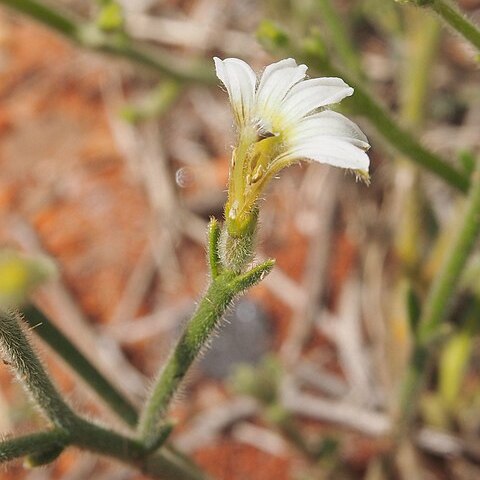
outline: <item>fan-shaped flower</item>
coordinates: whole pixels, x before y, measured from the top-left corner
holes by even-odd
[[[366,153],[369,147],[368,141],[357,125],[342,115],[325,108],[353,94],[353,89],[339,78],[323,78],[305,79],[307,67],[296,63],[294,59],[285,59],[267,66],[259,80],[249,65],[240,59],[230,58],[224,60],[214,57],[217,76],[227,89],[236,122],[238,136],[230,167],[229,194],[225,212],[229,234],[239,236],[249,227],[258,197],[268,181],[282,169],[303,159],[315,161],[354,170],[364,178],[368,178],[369,159]]]

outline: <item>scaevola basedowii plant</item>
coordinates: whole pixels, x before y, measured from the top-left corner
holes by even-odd
[[[365,152],[369,147],[367,138],[355,124],[342,115],[325,108],[353,94],[353,89],[339,78],[305,79],[307,67],[296,63],[294,59],[286,59],[267,66],[259,80],[248,64],[237,58],[214,59],[217,75],[227,90],[232,107],[237,131],[237,137],[230,164],[228,198],[225,207],[225,224],[221,230],[216,220],[212,220],[209,230],[209,258],[212,281],[208,290],[173,353],[161,373],[142,417],[140,429],[144,438],[153,446],[157,445],[157,435],[168,405],[187,369],[199,353],[218,324],[225,310],[238,294],[262,280],[274,265],[271,260],[256,266],[250,266],[254,255],[259,198],[270,179],[282,169],[303,159],[321,162],[353,170],[364,179],[368,179],[369,158]]]
[[[20,326],[22,322],[18,314],[0,309],[0,350],[36,403],[40,406],[52,425],[51,430],[0,442],[0,462],[25,456],[31,466],[50,462],[70,445],[119,459],[153,476],[178,480],[206,480],[206,476],[167,446],[157,453],[173,428],[167,417],[169,406],[189,368],[207,344],[212,333],[218,326],[225,311],[237,296],[262,280],[273,269],[274,261],[270,260],[257,265],[253,263],[258,212],[258,201],[270,179],[282,169],[302,159],[321,162],[353,170],[362,178],[368,179],[369,159],[365,152],[369,147],[367,139],[356,125],[343,116],[325,108],[353,94],[353,89],[339,78],[305,79],[307,67],[290,58],[267,66],[259,80],[251,68],[242,60],[231,58],[223,60],[214,58],[217,75],[227,89],[233,109],[238,137],[232,153],[224,226],[212,218],[208,230],[208,259],[210,271],[210,284],[184,331],[161,370],[146,402],[138,417],[134,409],[128,424],[137,424],[135,439],[96,425],[78,414],[64,400],[49,378]],[[118,404],[118,394],[99,376],[101,382],[90,382],[110,406]],[[80,375],[92,370],[79,352],[74,352]],[[76,348],[69,343],[68,352]],[[62,342],[62,335],[54,335]]]

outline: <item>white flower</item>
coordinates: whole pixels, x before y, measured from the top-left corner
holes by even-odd
[[[353,89],[339,78],[328,78],[305,79],[307,69],[306,65],[297,65],[294,59],[285,59],[266,67],[259,80],[249,65],[239,59],[233,58],[221,59],[214,57],[217,76],[227,89],[238,129],[238,142],[234,151],[230,173],[229,196],[225,215],[234,222],[238,217],[244,216],[242,223],[246,222],[265,183],[281,169],[303,159],[316,161],[357,171],[364,177],[368,178],[369,158],[365,152],[369,147],[368,141],[357,125],[342,115],[325,108],[353,94]],[[238,224],[240,232],[244,227]]]

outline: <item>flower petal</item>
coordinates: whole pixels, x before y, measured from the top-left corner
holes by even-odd
[[[259,115],[273,113],[281,108],[280,104],[288,92],[295,84],[304,79],[307,69],[306,65],[298,65],[294,59],[290,58],[272,64],[266,67],[260,80],[256,100]]]
[[[241,60],[236,58],[228,58],[224,60],[214,57],[216,72],[217,76],[225,86],[229,95],[230,100],[238,125],[244,125],[249,119],[253,109],[256,83],[256,75],[248,64]]]
[[[333,166],[363,171],[368,173],[369,163],[369,158],[365,151],[345,141],[339,140],[333,137],[323,137],[302,144],[289,150],[281,159],[283,163],[285,160],[293,162],[302,159],[306,159],[329,164]]]
[[[333,77],[326,77],[322,78],[310,79],[296,84],[288,93],[283,103],[282,112],[289,122],[293,122],[306,115],[318,108],[340,102],[344,98],[353,94],[353,88],[349,87],[344,81],[339,78]]]
[[[356,124],[341,114],[330,110],[326,110],[316,114],[306,117],[298,122],[296,126],[292,128],[290,136],[290,142],[294,145],[298,145],[313,140],[317,137],[332,137],[349,143],[366,151],[370,148],[367,138]]]

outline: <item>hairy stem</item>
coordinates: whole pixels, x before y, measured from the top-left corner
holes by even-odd
[[[164,418],[171,399],[177,390],[187,371],[206,343],[211,334],[217,326],[223,314],[237,292],[230,286],[235,275],[231,272],[226,272],[221,274],[214,279],[176,346],[169,358],[156,383],[140,420],[140,435],[146,445],[155,449],[161,423]]]
[[[70,445],[115,458],[123,462],[137,467],[156,478],[162,478],[170,480],[198,480],[207,478],[194,465],[175,452],[167,448],[153,457],[142,443],[138,441],[91,423],[75,414],[62,399],[45,372],[40,362],[29,343],[20,325],[20,316],[13,312],[0,311],[0,345],[4,359],[14,370],[19,380],[35,401],[52,421],[60,428],[47,432],[43,432],[0,442],[0,462],[7,461],[26,455],[35,456],[33,465],[50,454],[61,453],[62,447]],[[42,323],[51,327],[43,330],[42,338],[46,339],[55,349],[59,348],[62,355],[73,356],[70,360],[75,368],[80,365],[80,374],[87,380],[92,373],[95,380],[103,379],[99,383],[95,383],[98,392],[111,401],[120,399],[121,411],[128,405],[127,401],[109,384],[68,340],[48,322]],[[131,405],[126,411],[130,415],[138,416]],[[42,327],[36,323],[36,330]],[[59,341],[60,345],[54,342]]]
[[[150,450],[140,441],[120,434],[77,417],[76,423],[71,433],[71,444],[85,450],[113,458],[137,468],[152,477],[167,480],[207,480],[207,475],[202,472],[194,465],[188,462],[173,452],[167,450],[157,454],[152,455]]]
[[[449,25],[479,50],[480,50],[480,28],[472,23],[468,18],[447,0],[433,0],[427,4],[431,8]]]
[[[55,425],[68,429],[74,419],[75,415],[68,405],[64,402],[57,390],[47,375],[39,359],[29,343],[20,323],[20,316],[17,312],[0,310],[0,347],[4,361],[11,366],[20,382],[28,392],[35,402]]]
[[[26,323],[32,328],[34,333],[44,341],[104,400],[117,415],[120,419],[130,426],[135,428],[138,418],[138,414],[134,406],[113,386],[111,382],[96,369],[93,365],[61,331],[39,310],[34,307],[28,307],[24,312]]]
[[[139,415],[136,409],[111,383],[102,373],[98,371],[75,345],[58,330],[56,326],[45,317],[42,312],[33,307],[30,307],[25,311],[26,315],[25,320],[35,333],[41,338],[88,384],[92,387],[97,394],[106,402],[124,423],[131,427],[136,427]],[[178,473],[176,477],[193,480],[198,477],[198,469],[184,457],[173,450],[167,445],[156,456],[155,460],[149,459],[148,465],[162,465],[163,469],[179,471],[183,470],[183,478]]]
[[[166,480],[207,480],[208,478],[192,464],[187,464],[172,452],[166,452],[161,455],[153,455],[138,441],[76,417],[71,426],[71,430],[55,429],[0,441],[0,463],[24,457],[38,458],[51,452],[60,452],[69,445],[98,454],[114,458],[126,464],[130,465],[155,478]]]
[[[0,442],[0,463],[10,461],[19,458],[57,448],[61,448],[69,443],[69,433],[62,429],[54,429],[49,431],[35,433],[14,438],[7,438]]]
[[[216,222],[212,221],[210,225],[209,257],[210,265],[214,267],[212,273],[216,270],[218,274],[212,278],[209,288],[199,304],[196,311],[186,327],[182,335],[161,371],[149,398],[146,403],[139,422],[139,433],[142,443],[152,451],[159,447],[165,435],[165,429],[169,428],[165,421],[166,414],[171,401],[190,367],[205,347],[212,333],[218,326],[225,311],[237,295],[261,281],[273,268],[274,262],[268,261],[256,266],[245,272],[233,270],[227,267],[222,258],[223,271],[218,272],[219,259],[218,254],[219,231]]]

